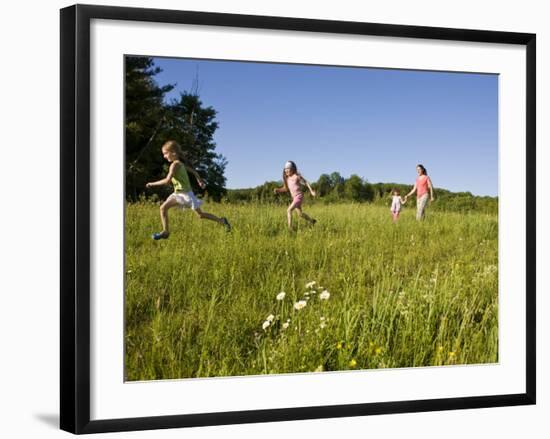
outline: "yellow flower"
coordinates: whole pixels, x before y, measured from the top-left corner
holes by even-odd
[[[342,343],[340,342],[338,342],[336,346],[336,349],[342,349]]]
[[[377,347],[375,350],[375,354],[378,355],[382,352],[382,348],[381,347]]]
[[[355,359],[353,359],[349,362],[349,366],[353,368],[356,367],[357,363]]]
[[[455,357],[456,353],[454,351],[450,351],[452,352],[449,352],[449,357],[451,358]]]

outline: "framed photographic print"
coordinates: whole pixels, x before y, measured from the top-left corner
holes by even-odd
[[[535,34],[196,12],[75,5],[61,10],[61,428],[74,433],[87,433],[535,404]]]

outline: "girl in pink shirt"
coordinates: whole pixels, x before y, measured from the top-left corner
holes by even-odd
[[[425,209],[428,199],[428,190],[430,197],[430,202],[434,202],[433,192],[433,188],[431,180],[428,176],[425,168],[422,164],[418,164],[416,168],[418,176],[412,190],[405,196],[405,200],[416,191],[417,195],[417,210],[416,219],[421,221],[424,217]]]
[[[303,193],[301,188],[302,184],[306,185],[312,196],[317,195],[308,182],[304,179],[302,175],[298,173],[296,164],[291,161],[287,161],[283,171],[283,187],[274,189],[275,194],[289,191],[292,198],[292,201],[287,210],[287,219],[289,230],[293,231],[292,224],[292,211],[296,209],[297,215],[312,224],[316,224],[316,220],[310,217],[302,211]]]

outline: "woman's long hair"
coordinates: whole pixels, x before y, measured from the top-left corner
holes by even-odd
[[[422,175],[426,175],[427,176],[428,174],[426,168],[421,164],[417,164],[417,167],[421,169]]]

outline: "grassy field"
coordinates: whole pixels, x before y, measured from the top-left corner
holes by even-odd
[[[447,213],[428,211],[424,223],[415,222],[413,209],[404,209],[399,223],[392,224],[389,209],[363,204],[306,206],[306,211],[319,221],[313,228],[301,221],[295,234],[286,229],[286,208],[276,206],[207,204],[204,210],[228,217],[233,225],[231,234],[215,223],[199,219],[190,211],[170,210],[172,233],[169,240],[154,242],[149,236],[160,228],[158,204],[137,203],[126,206],[126,233],[125,355],[127,381],[222,376],[485,363],[498,361],[498,221],[496,215]]]

